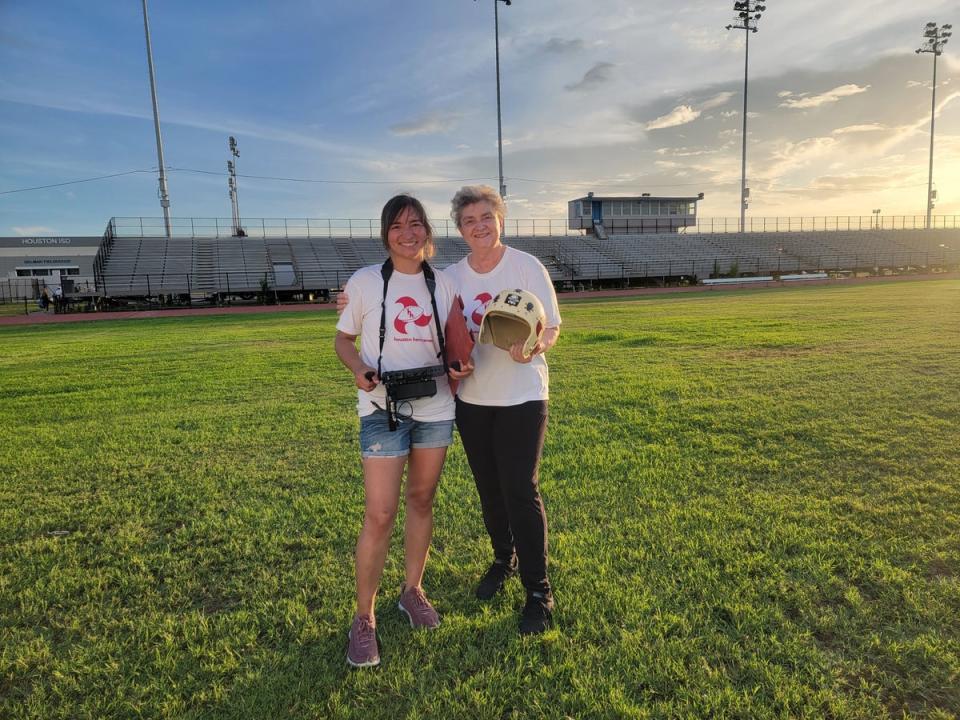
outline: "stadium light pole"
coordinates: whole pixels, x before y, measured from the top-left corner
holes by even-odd
[[[243,234],[240,221],[240,215],[238,199],[238,189],[235,160],[227,160],[228,176],[228,186],[230,191],[231,207],[233,219],[233,231],[234,237],[241,237]],[[231,153],[234,158],[239,158],[239,153],[235,137],[230,136],[228,143]]]
[[[506,198],[506,187],[504,182],[503,169],[503,154],[501,110],[500,73],[499,48],[499,34],[498,3],[502,2],[507,6],[512,5],[512,0],[494,0],[495,32],[496,83],[497,113],[498,151],[499,183],[499,191],[502,198]]]
[[[746,159],[747,125],[748,73],[749,59],[749,34],[758,32],[757,23],[766,7],[763,3],[756,0],[736,0],[733,7],[736,17],[734,23],[727,25],[725,29],[743,29],[745,33],[745,53],[744,78],[742,133],[742,162],[740,216],[740,232],[745,232],[745,213],[748,202],[748,190],[746,184]]]
[[[952,34],[952,24],[946,24],[939,26],[934,22],[928,22],[924,29],[924,44],[916,50],[916,54],[929,53],[933,54],[933,69],[930,138],[929,165],[926,222],[926,229],[931,229],[932,211],[934,204],[935,196],[932,184],[934,149],[934,126],[936,106],[936,61],[938,56],[942,54],[944,46]]]
[[[146,41],[146,45],[151,92],[159,169],[159,185],[160,201],[163,213],[166,237],[171,238],[170,202],[168,193],[159,116],[152,48],[148,17],[146,0],[142,0],[142,4]]]

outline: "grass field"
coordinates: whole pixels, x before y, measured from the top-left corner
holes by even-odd
[[[956,718],[960,710],[960,281],[922,281],[565,303],[562,339],[550,356],[553,397],[541,479],[550,522],[551,572],[558,602],[557,627],[540,638],[519,638],[515,619],[524,597],[516,580],[489,606],[474,601],[470,590],[490,558],[474,489],[459,443],[451,452],[438,495],[434,544],[424,584],[444,619],[438,632],[411,632],[395,611],[403,564],[397,531],[377,606],[383,663],[376,671],[351,671],[343,661],[353,598],[352,551],[363,510],[352,384],[332,353],[333,313],[205,317],[0,328],[0,718],[54,718]]]
[[[0,317],[15,316],[21,316],[25,315],[25,305],[23,301],[18,302],[0,302]],[[27,310],[31,313],[34,312],[39,312],[35,302],[31,302],[26,305]]]

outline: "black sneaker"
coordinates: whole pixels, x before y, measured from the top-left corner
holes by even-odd
[[[476,588],[475,593],[477,598],[484,601],[492,599],[496,594],[502,590],[505,581],[517,572],[517,561],[515,556],[508,562],[504,562],[497,560],[493,562],[479,582]]]
[[[521,614],[519,630],[521,634],[538,634],[543,632],[551,626],[554,606],[553,594],[549,591],[545,593],[537,592],[528,592],[526,603]]]

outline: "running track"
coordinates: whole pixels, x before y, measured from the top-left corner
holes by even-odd
[[[222,315],[330,311],[335,310],[335,303],[306,303],[283,305],[249,305],[228,307],[188,308],[157,310],[115,311],[57,314],[35,310],[26,315],[0,317],[0,326],[33,325],[111,320],[142,319],[207,315]],[[864,278],[835,279],[787,282],[778,281],[711,286],[696,286],[669,288],[635,288],[620,290],[601,290],[558,294],[558,298],[561,302],[572,299],[619,297],[632,297],[673,293],[725,292],[735,290],[766,288],[780,288],[789,286],[871,284],[932,279],[960,279],[960,273],[942,273],[926,275],[875,276]]]

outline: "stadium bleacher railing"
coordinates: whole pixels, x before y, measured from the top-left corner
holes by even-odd
[[[320,218],[242,218],[241,225],[245,236],[261,238],[375,238],[380,236],[380,219]],[[869,216],[747,217],[745,232],[863,231],[876,230],[925,229],[926,215]],[[232,218],[171,218],[171,232],[174,237],[189,238],[230,238],[235,232]],[[542,237],[582,235],[585,231],[568,229],[568,218],[520,219],[508,218],[505,224],[505,236]],[[105,237],[157,237],[165,235],[164,219],[157,217],[114,217],[109,221]],[[680,229],[684,234],[720,234],[741,232],[738,217],[705,217],[696,219],[696,224]],[[460,237],[451,218],[430,219],[436,235],[440,237]],[[960,215],[938,215],[931,218],[931,229],[960,229]]]
[[[901,271],[940,267],[956,266],[960,258],[958,251],[922,252],[916,251],[878,252],[828,253],[809,259],[780,255],[727,255],[714,258],[694,258],[679,256],[673,258],[647,261],[619,262],[614,261],[584,262],[570,257],[558,256],[555,263],[548,266],[553,279],[574,283],[611,280],[663,279],[681,277],[707,277],[726,274],[736,277],[769,272],[778,276],[788,273],[824,272],[831,273],[877,272],[896,268]]]

